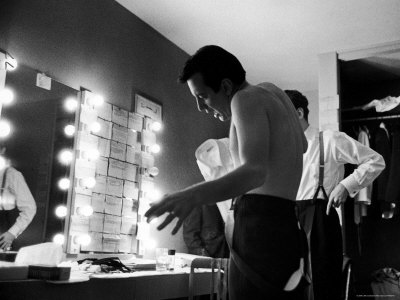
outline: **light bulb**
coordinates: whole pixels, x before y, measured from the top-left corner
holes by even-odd
[[[93,106],[101,106],[103,104],[104,100],[104,98],[100,95],[92,95],[89,99],[89,104]]]
[[[153,131],[157,132],[161,130],[162,126],[160,122],[155,121],[150,125],[150,129]]]
[[[65,100],[64,105],[65,109],[70,112],[74,112],[77,108],[78,106],[78,102],[76,98],[70,97]]]
[[[62,190],[67,190],[70,186],[70,180],[67,178],[61,178],[58,183],[59,188]]]
[[[83,235],[79,235],[74,237],[74,241],[75,243],[80,245],[85,246],[89,245],[91,241],[91,237],[90,236],[86,234],[81,234]]]
[[[85,178],[81,179],[81,185],[86,188],[90,189],[94,187],[96,185],[96,181],[95,178],[91,177],[87,177],[89,178]]]
[[[88,217],[92,215],[94,210],[93,210],[92,206],[88,205],[80,207],[77,208],[77,214],[83,216]]]
[[[10,134],[11,130],[11,128],[9,122],[4,120],[0,120],[0,138],[2,138],[6,137]]]
[[[0,91],[0,100],[2,104],[7,105],[13,102],[14,98],[14,94],[13,91],[8,88],[5,88]]]
[[[155,153],[159,153],[161,149],[159,145],[157,144],[153,144],[155,145],[150,146],[150,150],[151,152],[157,154]]]
[[[55,212],[56,216],[60,218],[64,218],[67,214],[67,207],[64,205],[59,205],[55,210]]]
[[[66,125],[64,129],[64,133],[68,136],[73,136],[75,132],[75,126],[70,124],[68,125]]]
[[[56,234],[53,238],[53,243],[60,244],[58,245],[63,245],[65,240],[64,235],[60,233]]]
[[[159,169],[156,167],[151,167],[148,171],[150,175],[154,177],[158,175],[159,173]]]
[[[101,126],[99,122],[93,122],[93,123],[89,125],[89,127],[90,131],[94,133],[98,133],[101,129]]]
[[[59,159],[60,163],[64,164],[65,165],[69,165],[73,159],[73,153],[72,151],[68,149],[65,149],[61,151],[59,155]]]
[[[152,189],[146,192],[146,198],[152,202],[160,200],[161,196],[162,196],[159,190],[155,189]]]

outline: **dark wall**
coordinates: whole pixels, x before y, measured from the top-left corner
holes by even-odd
[[[3,1],[0,13],[0,48],[7,50],[21,63],[38,70],[57,80],[78,90],[82,87],[103,95],[107,101],[131,111],[132,106],[133,90],[139,90],[159,100],[163,105],[163,116],[164,130],[157,136],[162,149],[155,163],[161,171],[155,182],[163,192],[169,192],[203,180],[195,162],[194,152],[198,145],[208,138],[217,138],[228,136],[227,124],[223,124],[207,115],[199,114],[192,98],[187,88],[176,83],[176,78],[183,63],[189,57],[186,53],[113,0],[13,0]],[[153,232],[159,245],[183,251],[185,248],[180,234],[176,237],[171,238],[169,228],[161,233]]]

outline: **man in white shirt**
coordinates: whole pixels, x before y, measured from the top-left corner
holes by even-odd
[[[341,273],[343,253],[341,229],[337,212],[332,206],[337,208],[345,202],[348,196],[353,197],[362,189],[371,184],[386,166],[381,155],[353,139],[344,133],[327,130],[320,137],[319,130],[310,126],[308,122],[308,99],[296,90],[285,90],[286,93],[292,101],[296,109],[308,143],[308,148],[303,157],[303,172],[297,196],[297,205],[300,222],[307,235],[310,248],[311,259],[312,291],[308,298],[321,300],[326,299],[341,299]],[[358,166],[351,175],[344,178],[344,166],[347,162]],[[323,142],[323,164],[320,165],[320,138]],[[326,193],[318,189],[320,181]],[[322,169],[323,176],[319,177]]]
[[[0,194],[0,249],[7,250],[11,248],[14,241],[28,226],[31,222],[36,213],[36,203],[28,187],[22,174],[12,167],[5,166],[0,171],[0,181],[1,185]]]

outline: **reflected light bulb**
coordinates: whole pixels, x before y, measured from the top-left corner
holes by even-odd
[[[64,235],[60,233],[56,234],[53,238],[53,243],[60,244],[58,245],[63,245],[65,240]]]
[[[82,235],[75,236],[74,241],[75,243],[80,245],[85,246],[89,245],[91,241],[91,237],[90,236],[86,234],[82,234]]]
[[[92,95],[89,99],[89,104],[93,106],[101,106],[103,104],[104,100],[104,98],[100,95]]]
[[[86,188],[90,189],[92,188],[96,185],[96,181],[93,177],[89,177],[87,178],[83,178],[81,181],[81,185]]]
[[[6,137],[10,134],[11,130],[11,128],[9,122],[4,120],[0,120],[0,138],[2,138]]]
[[[95,149],[89,149],[83,152],[83,158],[85,158],[85,159],[93,161],[98,159],[100,157],[100,153],[99,150]]]
[[[73,98],[74,97],[70,97],[65,100],[64,105],[65,109],[70,112],[74,112],[77,108],[78,107],[78,103],[77,99]]]
[[[98,133],[101,129],[101,126],[99,122],[95,122],[89,125],[89,127],[90,131],[94,133]]]
[[[147,239],[145,242],[145,248],[148,249],[153,249],[157,246],[157,242],[153,239]]]
[[[70,186],[70,180],[67,178],[61,178],[58,183],[59,188],[62,190],[67,190]]]
[[[161,130],[162,126],[160,122],[155,121],[155,122],[152,123],[150,127],[152,131],[153,131],[157,132]]]
[[[64,129],[64,133],[68,136],[73,136],[75,132],[75,126],[70,124],[68,125],[66,125]]]
[[[7,105],[13,102],[14,98],[14,93],[9,88],[5,88],[0,91],[0,100],[2,104]]]
[[[0,170],[4,169],[5,168],[7,163],[6,159],[2,156],[0,156]]]
[[[67,207],[64,205],[60,205],[55,209],[55,213],[57,217],[62,218],[66,217],[67,215]]]
[[[93,210],[92,206],[88,205],[80,207],[77,208],[77,214],[83,216],[88,217],[92,215],[94,210]]]
[[[158,222],[158,218],[156,217],[152,219],[151,218],[150,224],[154,224]]]
[[[71,150],[69,150],[65,149],[61,151],[59,155],[59,161],[63,164],[67,165],[70,164],[73,159],[73,154]]]
[[[159,153],[161,149],[159,145],[157,144],[153,144],[155,145],[150,146],[150,151],[153,153]]]

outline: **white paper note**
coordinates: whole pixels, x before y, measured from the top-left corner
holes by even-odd
[[[143,127],[143,117],[133,112],[130,112],[129,115],[129,119],[128,128],[137,131],[142,131]]]
[[[104,227],[103,230],[105,233],[118,234],[120,233],[121,221],[121,217],[117,216],[107,215],[105,215],[104,223]]]
[[[115,178],[108,177],[107,180],[106,194],[109,195],[117,196],[118,197],[122,197],[123,187],[123,180]]]
[[[106,183],[107,176],[97,175],[95,179],[96,180],[96,184],[94,188],[93,187],[93,192],[101,194],[105,194],[106,193],[107,181]]]
[[[110,158],[109,161],[109,165],[108,176],[115,177],[122,179],[123,179],[124,175],[125,167],[125,163],[118,160],[117,160]]]
[[[98,175],[102,175],[106,176],[108,171],[108,158],[104,157],[99,157],[96,161],[96,174]]]
[[[101,138],[99,138],[98,144],[98,148],[100,155],[101,156],[105,157],[109,157],[110,156],[111,146],[111,141],[107,139]]]
[[[110,103],[104,102],[101,106],[97,108],[98,113],[98,117],[99,117],[105,120],[110,121],[111,121],[112,111],[112,106]]]
[[[101,213],[94,213],[92,214],[94,215],[90,216],[89,223],[89,231],[94,232],[103,232],[104,217],[105,215]]]
[[[103,194],[93,193],[92,196],[91,200],[91,204],[93,208],[94,211],[97,212],[104,213],[105,203],[105,194]]]
[[[112,122],[122,126],[127,127],[128,125],[128,111],[125,110],[116,106],[113,106],[112,117]]]
[[[113,158],[123,161],[127,160],[126,159],[126,145],[124,144],[113,141],[111,141],[111,148],[110,157]]]
[[[125,166],[123,177],[123,179],[125,179],[131,181],[137,181],[137,166],[133,164],[126,163]]]
[[[122,208],[122,198],[117,197],[108,195],[106,195],[105,212],[107,214],[119,216],[121,216]]]
[[[113,124],[112,131],[112,140],[125,144],[127,143],[128,133],[128,128],[126,127],[121,126],[117,124]]]

